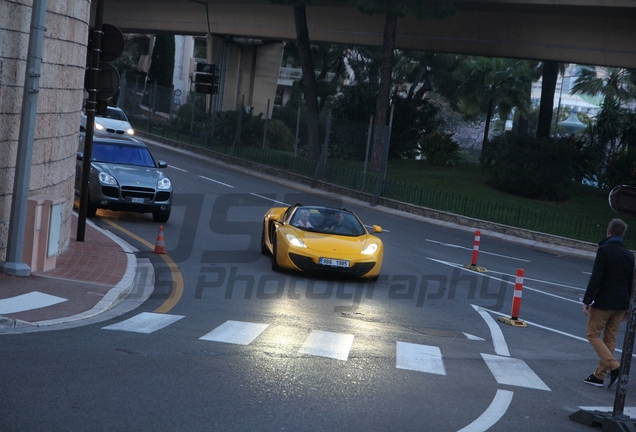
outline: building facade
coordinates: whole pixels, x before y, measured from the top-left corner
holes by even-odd
[[[34,135],[28,196],[49,195],[63,198],[59,244],[59,252],[65,251],[74,235],[71,231],[72,212],[74,197],[75,162],[77,149],[80,115],[82,104],[91,0],[47,0],[45,28]],[[8,235],[11,229],[10,213],[13,194],[25,78],[33,4],[39,0],[1,0],[0,5],[0,262],[5,260],[6,256]]]

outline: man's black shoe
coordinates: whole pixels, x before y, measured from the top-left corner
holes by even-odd
[[[598,379],[594,374],[592,374],[584,380],[584,382],[595,386],[602,387],[603,385],[603,380]]]
[[[609,383],[608,384],[608,388],[611,389],[613,385],[614,385],[618,378],[619,377],[620,367],[613,370],[611,370],[610,375]]]

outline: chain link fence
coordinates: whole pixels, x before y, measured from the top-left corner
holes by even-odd
[[[322,181],[367,194],[372,205],[377,204],[380,197],[473,218],[594,243],[605,237],[605,231],[608,221],[596,221],[513,206],[425,188],[412,184],[385,178],[390,131],[387,126],[383,131],[384,162],[375,173],[370,170],[370,125],[348,121],[325,114],[320,116],[320,125],[322,150],[319,160],[308,159],[306,113],[302,108],[274,107],[267,119],[264,114],[254,114],[249,107],[240,104],[233,110],[215,112],[211,107],[214,103],[206,95],[190,93],[177,104],[172,89],[144,86],[128,82],[119,105],[127,112],[131,123],[135,129],[199,147],[283,170],[313,179],[313,183]],[[636,230],[631,229],[625,237],[626,246],[636,248]]]

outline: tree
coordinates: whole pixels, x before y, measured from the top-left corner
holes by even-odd
[[[565,64],[552,61],[543,61],[541,98],[540,101],[539,115],[536,136],[539,138],[549,138],[551,129],[554,101],[554,96],[559,73],[563,74]]]
[[[276,4],[285,4],[293,7],[298,50],[303,76],[305,95],[305,103],[307,111],[308,145],[308,154],[309,158],[316,160],[320,158],[321,150],[319,123],[319,115],[318,95],[314,64],[311,53],[311,44],[309,36],[306,13],[306,6],[312,0],[270,0]]]
[[[636,86],[633,80],[633,72],[626,69],[610,67],[588,66],[580,66],[577,73],[577,77],[572,89],[573,94],[579,93],[594,96],[601,96],[605,99],[616,100],[619,104],[633,99],[636,92]]]
[[[390,94],[391,93],[393,61],[396,34],[397,30],[397,18],[412,14],[420,18],[428,14],[438,17],[444,17],[454,12],[454,8],[445,2],[429,2],[425,0],[363,0],[358,7],[361,12],[371,14],[381,13],[385,16],[383,35],[382,55],[380,67],[380,81],[374,117],[374,132],[371,163],[371,170],[376,172],[381,169],[384,158],[383,152],[384,132],[387,125]]]
[[[172,87],[173,81],[175,50],[175,43],[174,36],[170,34],[157,34],[151,59],[151,63],[148,74],[150,81],[155,82],[160,86],[165,87]]]
[[[156,84],[162,90],[156,92],[156,98],[154,108],[158,111],[169,113],[172,101],[172,92],[175,52],[175,44],[174,35],[170,34],[157,34],[154,47],[152,54],[150,68],[148,74],[150,81]]]
[[[459,72],[462,82],[458,89],[463,110],[466,114],[474,114],[478,112],[486,112],[486,117],[483,141],[483,147],[487,144],[491,120],[497,109],[500,119],[505,120],[515,106],[523,112],[527,112],[530,106],[530,101],[528,88],[532,83],[532,71],[525,62],[511,59],[476,57],[470,62],[464,63]]]

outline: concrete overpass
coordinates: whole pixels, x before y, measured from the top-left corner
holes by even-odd
[[[636,34],[636,0],[459,0],[453,2],[457,13],[445,19],[406,17],[398,19],[396,47],[402,49],[553,61],[636,68],[636,44],[632,43]],[[105,0],[105,22],[118,26],[124,33],[146,33],[169,32],[176,34],[204,35],[213,34],[209,59],[222,66],[220,93],[214,104],[221,110],[234,109],[239,101],[253,107],[255,113],[265,113],[268,101],[274,101],[282,50],[282,41],[296,39],[293,7],[273,4],[270,0]],[[311,40],[352,45],[381,46],[383,37],[384,15],[362,15],[351,1],[315,0],[307,8],[307,18]]]
[[[556,61],[574,63],[636,68],[636,0],[458,0],[452,2],[458,12],[447,19],[405,17],[398,20],[396,46],[402,49]],[[296,39],[292,7],[274,4],[268,0],[105,0],[105,21],[117,26],[125,32],[157,33],[162,31],[178,34],[207,34],[206,7],[207,3],[210,32],[214,34],[278,40]],[[360,13],[349,1],[315,0],[306,9],[311,40],[345,44],[377,46],[382,45],[383,15],[370,16]]]

